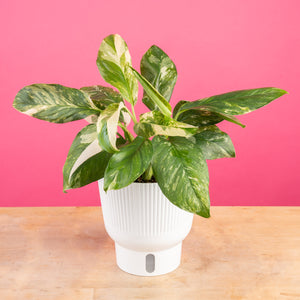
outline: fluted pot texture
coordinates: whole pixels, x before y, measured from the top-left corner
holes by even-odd
[[[133,183],[129,186],[119,190],[111,190],[106,193],[103,189],[103,178],[99,182],[99,188],[104,222],[106,230],[109,235],[115,242],[117,264],[123,270],[134,275],[152,276],[164,274],[172,271],[178,267],[180,263],[182,242],[189,232],[191,228],[193,219],[193,214],[179,208],[170,202],[162,193],[157,183]]]

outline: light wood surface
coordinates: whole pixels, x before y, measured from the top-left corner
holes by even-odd
[[[219,299],[300,299],[300,207],[212,207],[212,216],[209,220],[195,216],[191,232],[183,243],[183,254],[181,266],[175,271],[169,274],[156,277],[139,277],[125,273],[116,266],[113,240],[109,238],[104,228],[101,209],[94,207],[82,208],[70,207],[66,208],[0,208],[0,300],[44,300],[69,299],[73,300],[124,299]]]

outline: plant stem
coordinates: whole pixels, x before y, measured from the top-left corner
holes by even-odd
[[[135,124],[138,123],[136,117],[133,105],[131,106],[132,108],[132,112],[126,107],[123,108],[128,112],[128,113]]]
[[[128,137],[131,143],[134,139],[134,137],[126,127],[127,126],[125,126],[120,122],[119,121],[119,126],[121,127],[124,132],[125,138],[125,140],[127,136]]]
[[[153,175],[153,169],[151,164],[150,164],[146,171],[145,171],[143,175],[143,179],[146,181],[150,181]]]
[[[138,123],[137,120],[134,108],[134,106],[135,105],[131,104],[132,111],[132,115],[134,123],[137,124]]]

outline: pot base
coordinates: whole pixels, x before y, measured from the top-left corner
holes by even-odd
[[[162,251],[150,252],[144,252],[136,251],[125,248],[121,246],[117,243],[115,243],[117,266],[118,264],[119,268],[126,272],[134,275],[145,276],[151,276],[162,275],[170,272],[176,269],[180,264],[182,243],[177,244],[176,246]]]

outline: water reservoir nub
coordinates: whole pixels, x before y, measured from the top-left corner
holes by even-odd
[[[146,270],[149,274],[150,273],[154,272],[155,268],[155,256],[153,254],[149,254],[147,255],[146,256]]]

